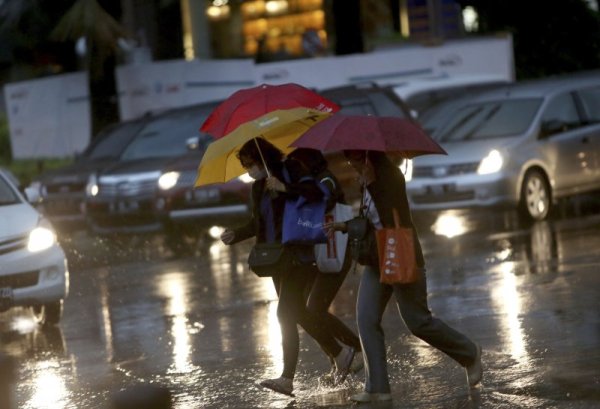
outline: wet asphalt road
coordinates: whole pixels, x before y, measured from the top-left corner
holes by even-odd
[[[200,243],[195,257],[175,259],[152,238],[113,245],[81,235],[65,240],[70,262],[71,290],[61,327],[45,331],[33,326],[27,311],[17,310],[0,315],[0,351],[17,358],[19,364],[15,392],[19,409],[107,408],[115,391],[145,382],[170,388],[176,408],[289,408],[352,407],[347,396],[362,390],[362,372],[334,390],[319,386],[318,377],[329,370],[328,362],[313,340],[301,331],[301,351],[293,399],[257,388],[254,382],[265,377],[278,376],[282,366],[275,294],[270,279],[259,279],[247,270],[245,263],[250,242],[229,248],[216,243]],[[383,317],[394,402],[360,406],[363,408],[600,408],[600,213],[592,212],[578,218],[571,215],[526,227],[518,223],[510,213],[456,212],[437,222],[433,216],[417,219],[427,261],[430,305],[433,313],[482,344],[485,371],[482,386],[469,391],[463,370],[449,358],[409,334],[392,303]],[[354,309],[359,273],[349,275],[334,304],[333,312],[354,328]],[[440,236],[448,228],[459,236]]]

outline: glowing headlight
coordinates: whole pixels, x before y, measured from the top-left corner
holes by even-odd
[[[97,195],[99,191],[99,189],[97,181],[97,177],[95,174],[91,174],[88,179],[88,181],[86,185],[86,194],[88,197],[92,197]]]
[[[248,173],[242,174],[244,175],[239,176],[239,180],[243,182],[244,183],[249,183],[254,182],[254,179],[251,177],[250,177]]]
[[[171,171],[173,172],[168,172],[161,175],[158,181],[158,184],[161,190],[168,190],[174,187],[176,184],[180,176],[180,172]]]
[[[219,226],[212,226],[209,230],[208,232],[211,238],[216,239],[218,239],[224,231],[225,229]]]
[[[30,232],[28,240],[27,247],[30,252],[38,252],[49,248],[56,243],[56,236],[54,232],[48,223],[42,220],[37,227]]]
[[[404,176],[406,182],[412,180],[413,170],[413,161],[410,159],[403,159],[399,167]]]
[[[497,172],[501,169],[503,164],[503,160],[502,156],[498,150],[492,150],[480,163],[476,173],[483,175],[484,174],[489,174]]]

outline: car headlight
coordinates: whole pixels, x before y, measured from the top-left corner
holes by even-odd
[[[31,252],[38,252],[49,248],[56,243],[56,235],[50,224],[46,220],[41,220],[37,227],[36,227],[30,232],[27,245],[27,249]]]
[[[159,177],[158,181],[158,185],[160,189],[164,190],[168,190],[172,188],[176,185],[178,180],[180,176],[179,172],[172,171],[163,174]]]
[[[494,173],[499,171],[502,167],[503,163],[503,158],[499,151],[495,150],[491,150],[485,158],[482,159],[477,169],[477,173],[481,175]]]
[[[401,171],[404,175],[405,181],[408,182],[412,180],[413,170],[413,161],[410,159],[403,159],[400,164],[399,167]]]
[[[254,182],[254,179],[251,177],[250,177],[248,173],[244,173],[243,175],[239,176],[239,180],[243,182],[244,183],[249,183]]]
[[[86,196],[91,197],[93,197],[97,195],[99,191],[98,183],[96,174],[92,174],[88,177],[88,181],[86,185]]]

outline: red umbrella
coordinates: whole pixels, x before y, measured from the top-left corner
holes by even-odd
[[[419,155],[430,154],[447,154],[443,148],[422,130],[420,126],[407,119],[392,117],[360,116],[356,115],[344,115],[338,113],[320,122],[309,129],[289,146],[299,148],[310,148],[322,151],[357,150],[372,150],[399,154],[406,158],[412,158]]]
[[[273,85],[263,84],[258,86],[237,91],[220,104],[210,115],[201,126],[200,131],[207,133],[216,138],[220,138],[233,131],[239,126],[260,117],[273,111],[303,107],[318,111],[334,113],[340,109],[335,103],[300,85],[293,83],[288,83],[281,85]]]

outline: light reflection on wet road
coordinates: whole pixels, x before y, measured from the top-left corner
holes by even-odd
[[[247,270],[245,263],[250,244],[229,248],[216,243],[202,247],[195,258],[172,260],[155,243],[133,242],[129,253],[115,255],[97,242],[81,237],[68,246],[71,268],[71,294],[66,305],[64,321],[58,329],[42,331],[31,324],[27,312],[18,310],[0,315],[0,350],[18,358],[19,369],[16,393],[20,409],[107,408],[112,392],[139,383],[163,384],[174,393],[176,409],[209,408],[286,408],[351,407],[346,398],[362,388],[362,373],[335,390],[319,386],[317,378],[329,369],[328,361],[312,339],[302,332],[295,400],[256,388],[254,381],[279,374],[282,367],[279,330],[276,315],[276,297],[270,279],[259,279]],[[600,215],[556,220],[525,227],[504,216],[451,212],[446,221],[420,227],[427,263],[431,310],[438,316],[484,345],[484,385],[469,392],[463,371],[453,361],[409,334],[393,306],[387,309],[384,320],[394,402],[371,407],[410,408],[585,408],[600,407],[600,298],[599,281]],[[359,274],[351,274],[334,303],[334,313],[353,326],[355,297]],[[463,233],[453,237],[442,229],[444,225]]]

